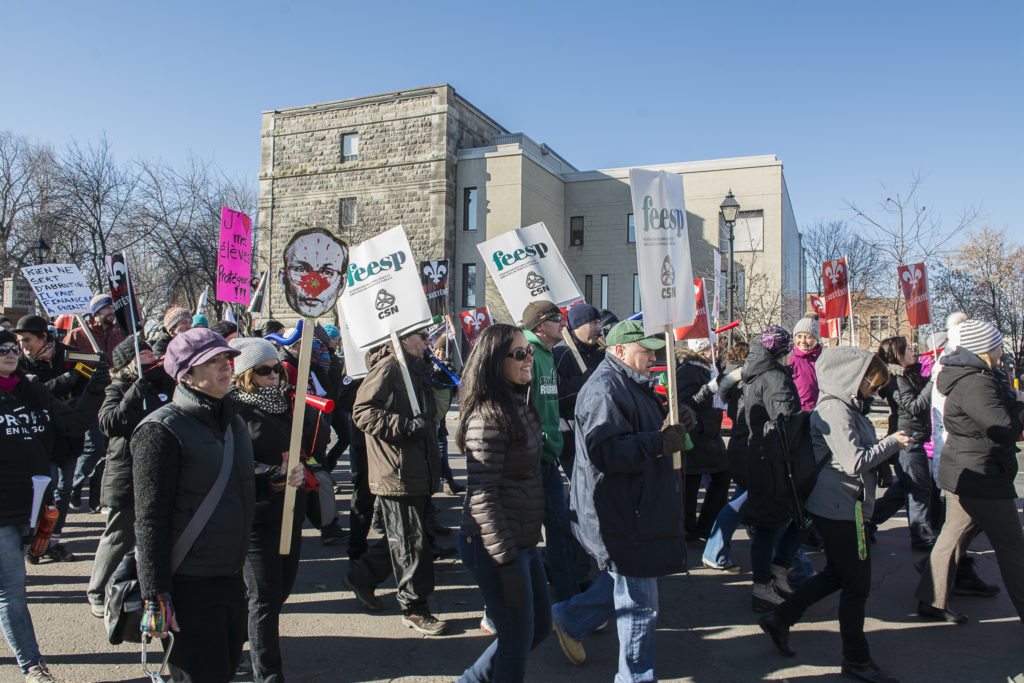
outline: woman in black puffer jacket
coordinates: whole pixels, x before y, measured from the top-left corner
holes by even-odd
[[[284,380],[285,374],[274,346],[267,340],[256,338],[238,338],[230,342],[231,347],[240,352],[234,362],[234,385],[229,396],[237,403],[239,416],[245,421],[252,440],[257,500],[243,573],[248,595],[248,632],[252,658],[254,680],[258,683],[278,683],[284,680],[283,666],[279,640],[279,619],[281,610],[293,587],[300,559],[302,526],[308,497],[302,487],[305,476],[302,465],[296,469],[290,483],[297,488],[291,534],[291,550],[286,556],[279,553],[284,495],[285,473],[290,445],[292,410]],[[325,420],[318,428],[316,410],[307,406],[303,434],[303,453],[318,452],[313,446],[329,439],[329,423]]]
[[[461,558],[482,590],[487,613],[496,626],[497,638],[465,672],[459,681],[474,683],[485,681],[523,681],[528,654],[552,631],[551,609],[546,576],[538,549],[544,513],[544,494],[540,468],[542,444],[539,415],[527,399],[532,375],[533,349],[519,328],[498,323],[484,330],[466,364],[460,395],[461,418],[456,443],[466,453],[468,478],[459,543]]]
[[[129,337],[118,344],[112,354],[113,369],[112,382],[107,388],[105,399],[99,413],[99,427],[108,440],[100,503],[109,508],[104,531],[95,555],[87,594],[94,616],[103,617],[106,585],[123,558],[135,545],[135,517],[132,468],[129,440],[133,430],[143,418],[171,400],[175,386],[145,340],[138,341],[144,376],[139,379],[135,356],[134,337]]]
[[[944,516],[939,490],[932,477],[930,463],[923,446],[931,437],[931,381],[921,376],[921,367],[905,337],[890,337],[881,342],[877,354],[887,365],[892,378],[882,392],[890,404],[889,432],[902,431],[909,435],[919,435],[911,445],[900,450],[895,468],[897,479],[876,504],[869,524],[876,528],[890,518],[906,503],[912,547],[924,551],[930,550],[934,544]]]
[[[721,433],[723,410],[715,406],[714,398],[718,387],[717,379],[712,381],[711,364],[711,345],[707,339],[687,340],[676,352],[678,364],[676,373],[679,401],[696,412],[697,424],[691,435],[695,447],[685,455],[683,473],[683,491],[684,525],[687,541],[709,538],[714,519],[727,501],[730,482],[725,446]],[[697,498],[704,474],[710,477],[698,521],[697,510]]]

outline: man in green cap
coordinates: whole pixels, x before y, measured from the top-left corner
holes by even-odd
[[[539,414],[544,444],[543,445],[541,470],[545,500],[544,530],[545,534],[544,558],[549,580],[554,590],[555,600],[567,600],[578,592],[578,586],[563,479],[558,460],[563,448],[563,435],[560,429],[557,376],[552,349],[562,340],[561,333],[565,326],[560,309],[550,300],[535,300],[528,305],[522,315],[524,335],[534,349],[534,360],[531,385],[531,398]]]
[[[696,423],[693,411],[681,405],[680,425],[672,425],[651,383],[650,368],[655,363],[656,351],[665,348],[665,339],[645,335],[641,321],[618,322],[608,333],[605,358],[581,390],[576,403],[576,458],[570,490],[573,532],[602,572],[586,592],[552,606],[554,630],[567,659],[578,666],[587,656],[580,641],[606,620],[616,619],[620,645],[618,681],[654,680],[655,633],[658,604],[657,578],[685,568],[685,545],[681,503],[680,479],[673,469],[671,454],[683,450],[687,433]]]

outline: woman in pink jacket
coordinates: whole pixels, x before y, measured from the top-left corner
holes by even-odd
[[[794,349],[790,361],[794,382],[797,388],[802,411],[809,412],[814,408],[817,402],[819,391],[815,364],[822,351],[820,343],[820,331],[818,318],[816,314],[810,313],[795,324],[793,330]]]

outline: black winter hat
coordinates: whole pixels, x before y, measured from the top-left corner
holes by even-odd
[[[134,343],[135,335],[128,337],[117,345],[112,352],[112,369],[116,371],[124,368],[131,364],[135,359],[135,348]],[[150,346],[145,340],[140,338],[139,345],[139,350],[151,350]]]
[[[13,331],[18,333],[25,332],[29,332],[44,335],[49,334],[49,324],[47,320],[41,316],[37,315],[27,315],[20,318]]]

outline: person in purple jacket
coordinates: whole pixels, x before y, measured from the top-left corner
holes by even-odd
[[[818,400],[819,390],[815,368],[815,364],[822,351],[818,315],[811,313],[802,318],[794,325],[793,332],[794,349],[790,361],[794,382],[797,388],[802,411],[809,412],[814,408]]]

